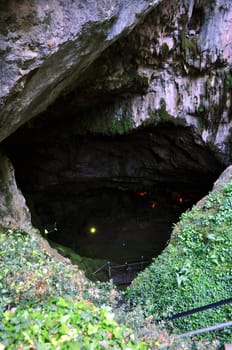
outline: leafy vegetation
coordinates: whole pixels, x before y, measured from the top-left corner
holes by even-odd
[[[110,349],[145,349],[145,343],[137,339],[127,327],[118,325],[113,319],[113,314],[105,310],[107,306],[112,308],[117,301],[118,293],[111,283],[93,283],[87,280],[77,266],[72,266],[67,259],[58,261],[42,248],[37,237],[21,232],[7,231],[0,234],[0,242],[1,246],[0,255],[0,316],[0,348],[5,345],[7,349]],[[101,305],[101,309],[96,307]]]
[[[196,37],[188,38],[186,35],[186,30],[184,29],[181,33],[181,47],[184,57],[184,58],[187,62],[189,58],[196,59],[198,55],[198,50],[197,39]]]
[[[169,119],[173,119],[172,118],[169,114],[166,109],[166,103],[164,99],[162,97],[160,100],[160,108],[153,110],[149,109],[148,112],[149,116],[152,121],[161,121],[165,122],[171,120]]]
[[[128,104],[124,104],[123,106],[118,109],[113,108],[109,108],[107,112],[103,111],[96,115],[96,111],[88,112],[84,117],[80,119],[79,126],[79,134],[86,134],[88,131],[94,134],[109,135],[107,136],[118,135],[128,134],[127,133],[133,130],[134,122],[131,113],[130,107]]]
[[[91,280],[96,282],[99,281],[107,281],[108,279],[108,274],[106,270],[101,271],[96,275],[92,273],[98,269],[98,268],[107,263],[107,259],[102,259],[92,258],[81,256],[74,251],[70,248],[66,246],[64,246],[53,241],[49,241],[50,245],[54,248],[63,256],[69,258],[73,265],[78,265],[79,268],[83,271],[84,271],[86,277]]]
[[[17,308],[15,312],[7,311],[4,313],[2,323],[0,326],[0,333],[2,340],[8,349],[78,349],[136,349],[140,350],[147,349],[147,345],[143,342],[135,340],[135,337],[131,331],[125,327],[120,326],[114,321],[112,313],[108,312],[105,308],[99,309],[85,301],[76,301],[72,299],[56,298],[50,298],[46,303],[30,306],[26,308]]]
[[[230,74],[229,73],[226,77],[226,87],[228,90],[232,88],[232,75]]]
[[[204,334],[204,340],[196,343],[190,339],[182,340],[168,334],[167,329],[172,333],[180,333],[224,322],[231,320],[232,310],[231,304],[215,309],[206,311],[178,320],[173,323],[164,322],[158,327],[154,320],[209,303],[230,297],[232,293],[232,253],[231,249],[232,205],[232,181],[220,192],[213,192],[201,204],[183,214],[180,221],[175,227],[171,242],[162,254],[142,273],[134,281],[126,292],[120,292],[110,283],[95,283],[88,281],[77,266],[72,265],[68,259],[55,259],[42,245],[37,236],[23,232],[6,230],[0,234],[0,349],[124,349],[128,350],[135,349],[215,349],[219,346],[215,338],[223,342],[231,341],[231,329],[229,328],[212,333]]]
[[[232,183],[228,183],[224,189],[218,193],[212,192],[207,198],[202,208],[194,206],[192,210],[182,214],[180,222],[175,226],[173,236],[169,245],[161,255],[153,261],[151,265],[135,279],[133,283],[127,291],[128,300],[134,305],[141,305],[146,316],[152,315],[156,318],[164,317],[221,300],[232,296],[232,252],[231,248],[232,236]],[[206,311],[174,321],[175,332],[183,332],[206,327],[231,320],[232,314],[232,304]],[[217,332],[204,334],[204,337],[209,339],[216,338],[224,342],[231,341],[231,327]]]
[[[1,293],[0,306],[0,313],[13,306],[22,305],[28,302],[42,300],[51,295],[58,295],[74,293],[82,298],[83,287],[85,279],[80,270],[64,261],[55,261],[45,250],[41,249],[39,242],[35,237],[22,232],[16,232],[8,231],[0,235],[0,242],[1,246],[0,257],[0,289]]]

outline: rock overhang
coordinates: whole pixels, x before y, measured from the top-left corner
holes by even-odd
[[[130,32],[136,25],[152,8],[158,1],[153,4],[144,0],[128,1],[87,1],[84,6],[81,1],[72,2],[56,1],[46,4],[41,0],[31,2],[26,0],[21,3],[12,0],[1,3],[1,51],[2,55],[1,74],[1,133],[0,140],[4,139],[21,125],[44,110],[66,89],[78,80],[78,76],[111,44],[126,32]]]

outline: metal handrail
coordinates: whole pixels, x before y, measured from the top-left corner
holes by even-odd
[[[192,314],[200,312],[206,310],[218,307],[223,305],[232,303],[232,298],[228,298],[217,302],[212,303],[192,309],[175,314],[169,317],[167,317],[161,320],[169,321],[167,320],[174,320],[178,318],[185,317]],[[158,319],[157,321],[159,321]]]
[[[216,302],[182,312],[178,313],[166,318],[162,319],[163,321],[174,320],[178,318],[185,317],[192,314],[200,312],[206,310],[214,308],[227,304],[232,303],[232,298],[228,298],[217,302]],[[210,332],[232,326],[232,321],[231,321],[219,324],[205,328],[200,329],[191,331],[177,335],[174,336],[174,339],[179,339],[181,338],[194,336],[202,333],[209,332]],[[125,267],[140,265],[140,266],[146,263],[150,263],[147,261],[141,260],[141,261],[133,263],[129,263],[125,262],[125,264],[117,265],[111,265],[111,261],[108,261],[96,270],[96,271],[92,273],[95,274],[107,267],[108,269],[109,278],[111,278],[111,273],[113,268],[114,269]],[[156,322],[160,322],[162,320],[156,320]]]
[[[110,261],[108,261],[97,269],[97,270],[93,272],[94,275],[106,268],[108,269],[109,278],[111,278],[111,275],[112,269],[118,269],[126,267],[139,266],[144,267],[144,265],[148,264],[151,262],[147,260],[143,260],[143,257],[141,257],[141,260],[137,262],[129,263],[130,262],[126,262],[123,264],[113,265],[112,266]]]
[[[108,264],[108,262],[104,264],[97,269],[97,270],[93,272],[94,275],[104,269]]]
[[[200,312],[206,310],[211,309],[227,304],[232,303],[232,298],[228,298],[215,303],[207,304],[207,305],[192,309],[173,315],[173,316],[162,319],[162,321],[165,321],[174,320],[178,318],[185,317],[192,314]],[[231,327],[232,325],[232,321],[228,321],[228,322],[223,323],[212,326],[205,328],[200,329],[191,331],[177,335],[174,336],[174,339],[178,339],[181,338],[194,336],[202,333],[216,331],[214,330],[219,330],[227,327]],[[156,320],[155,322],[160,322],[161,320],[160,318],[160,320]]]
[[[138,265],[139,266],[146,264],[150,263],[148,262],[150,261],[145,261],[141,260],[143,261],[133,263],[129,263],[125,262],[125,264],[119,265],[111,265],[111,269],[115,269],[125,267],[134,266]]]
[[[232,326],[232,321],[228,321],[230,322],[227,322],[219,324],[205,328],[192,331],[184,333],[177,335],[176,335],[173,337],[177,339],[181,338],[194,336],[202,333],[209,332],[221,329]]]

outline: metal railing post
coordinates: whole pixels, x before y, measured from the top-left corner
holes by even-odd
[[[111,265],[110,267],[111,264],[109,260],[107,263],[108,267],[108,271],[109,279],[111,278]]]

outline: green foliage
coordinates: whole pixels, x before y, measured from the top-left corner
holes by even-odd
[[[104,270],[100,271],[97,275],[92,274],[95,271],[101,266],[107,263],[107,259],[102,259],[92,258],[81,256],[74,251],[70,248],[57,243],[58,242],[49,241],[50,245],[54,248],[63,256],[69,258],[74,265],[78,265],[80,269],[84,271],[86,277],[93,281],[107,281],[108,279],[108,274],[106,270]]]
[[[197,110],[197,114],[201,114],[200,115],[205,112],[205,106],[202,104],[200,104]]]
[[[82,133],[90,132],[94,134],[112,135],[125,134],[132,130],[133,130],[134,124],[133,119],[131,114],[130,105],[124,104],[121,108],[117,109],[109,109],[107,112],[103,111],[101,113],[97,113],[97,115],[95,111],[90,112],[83,117],[85,118],[80,119],[79,124],[79,132]]]
[[[113,314],[104,309],[107,305],[111,309],[115,306],[120,298],[119,294],[112,283],[94,283],[87,280],[77,266],[71,265],[68,259],[57,261],[42,246],[37,237],[23,232],[8,231],[0,234],[0,332],[0,345],[5,344],[7,349],[21,348],[26,349],[120,349],[147,349],[144,343],[137,340],[130,330],[123,326],[117,325],[113,319]],[[101,311],[94,306],[101,306]]]
[[[166,103],[164,99],[162,97],[160,100],[160,108],[153,110],[149,109],[148,112],[149,115],[151,120],[154,121],[158,122],[161,121],[165,122],[175,119],[167,112],[166,107]]]
[[[207,122],[205,118],[206,110],[205,105],[201,103],[198,107],[195,112],[195,114],[197,117],[199,129],[202,131],[207,127]]]
[[[11,349],[124,349],[159,349],[161,345],[165,343],[170,345],[167,349],[191,349],[192,344],[188,344],[184,341],[175,341],[168,335],[166,330],[151,324],[149,319],[145,319],[141,307],[130,312],[122,307],[118,308],[118,302],[122,303],[122,293],[119,293],[111,283],[91,283],[85,279],[77,267],[71,265],[67,259],[57,261],[43,249],[37,237],[21,232],[6,231],[0,234],[0,241],[1,245],[0,256],[0,348]],[[120,326],[114,321],[112,313],[104,310],[115,310],[115,318],[122,325]],[[101,306],[101,310],[92,305]],[[133,328],[133,332],[129,328]]]
[[[50,298],[49,300],[41,304],[30,306],[26,308],[18,308],[14,311],[8,311],[4,312],[2,322],[0,326],[0,342],[8,347],[6,349],[36,349],[40,350],[59,349],[127,349],[133,349],[144,350],[148,348],[146,343],[137,340],[130,329],[119,325],[114,321],[113,316],[106,308],[99,309],[85,301],[75,301],[74,299],[54,298]]]
[[[168,55],[169,55],[169,51],[170,51],[169,47],[165,42],[161,47],[161,55],[163,59],[167,59]]]
[[[226,77],[226,85],[227,89],[231,89],[232,87],[232,75],[230,74],[229,73]]]
[[[187,38],[186,35],[186,30],[183,30],[181,34],[181,48],[184,55],[185,60],[188,61],[189,58],[197,59],[196,58],[198,55],[198,51],[197,38],[195,37],[191,38]]]
[[[115,117],[106,124],[105,129],[106,134],[110,135],[121,134],[125,134],[132,130],[133,128],[133,122],[130,110],[126,108],[119,112],[117,117]]]
[[[0,255],[0,290],[1,294],[0,305],[0,310],[2,311],[12,305],[16,305],[20,303],[25,303],[33,299],[44,299],[52,293],[55,286],[57,287],[58,292],[64,288],[68,293],[68,288],[72,288],[68,282],[73,271],[75,277],[75,274],[79,273],[68,268],[61,262],[52,261],[51,257],[44,251],[42,251],[35,237],[31,237],[25,233],[8,231],[6,234],[1,234],[0,239],[1,248]],[[61,270],[63,274],[59,276]],[[67,287],[64,286],[67,282]]]
[[[0,234],[0,243],[1,247],[0,252],[0,314],[5,310],[20,305],[27,305],[28,302],[39,302],[45,300],[52,295],[60,296],[67,295],[74,295],[80,299],[89,299],[97,305],[108,304],[113,301],[111,295],[114,291],[113,283],[99,283],[95,284],[87,280],[81,270],[76,266],[71,265],[69,260],[65,259],[59,261],[54,259],[49,253],[42,248],[37,237],[23,232],[16,232],[9,231]]]
[[[143,272],[136,278],[131,286],[127,291],[128,298],[133,305],[141,304],[146,315],[154,315],[159,318],[224,299],[232,296],[232,251],[231,247],[232,239],[232,183],[230,183],[219,193],[213,193],[209,195],[202,208],[196,206],[191,210],[182,214],[180,222],[175,226],[173,236],[169,245],[161,255]],[[174,326],[177,332],[183,332],[206,327],[231,320],[232,312],[232,304],[206,311],[174,321]],[[204,334],[204,337],[212,340],[214,337],[223,341],[231,341],[231,329],[227,329],[216,332]]]
[[[144,76],[142,76],[136,73],[132,70],[131,71],[125,72],[124,73],[119,79],[120,84],[122,87],[133,88],[137,87],[140,88],[144,88],[148,87],[148,78]]]
[[[232,252],[231,248],[232,206],[232,182],[227,184],[223,190],[211,193],[200,207],[194,206],[192,210],[182,214],[180,222],[175,226],[170,244],[164,251],[144,272],[140,273],[126,293],[129,304],[134,306],[129,310],[124,300],[125,309],[117,309],[117,320],[125,326],[119,326],[113,318],[113,314],[104,308],[109,305],[111,309],[118,305],[118,301],[122,302],[122,296],[111,283],[93,283],[87,280],[77,266],[71,265],[69,260],[56,260],[42,247],[38,237],[22,232],[5,231],[0,234],[0,348],[13,349],[152,349],[166,348],[163,343],[169,344],[168,349],[215,349],[214,345],[194,344],[189,340],[177,342],[164,331],[160,331],[151,320],[231,297],[232,293]],[[231,320],[232,306],[226,305],[219,308],[206,311],[174,321],[174,332],[183,332],[204,327]],[[216,338],[223,342],[231,341],[231,328],[202,335],[212,343],[212,339]],[[166,324],[173,332],[172,324]],[[133,332],[127,328],[134,328]],[[139,341],[138,337],[145,341]]]

